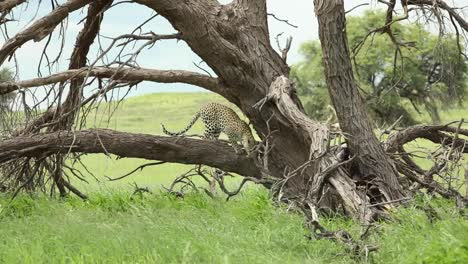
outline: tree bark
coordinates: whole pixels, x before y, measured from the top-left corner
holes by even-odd
[[[322,48],[326,80],[332,102],[336,111],[340,126],[345,135],[351,151],[351,155],[356,155],[355,164],[358,170],[352,175],[366,182],[373,181],[387,201],[403,198],[401,187],[397,179],[397,173],[390,159],[385,153],[374,133],[362,98],[359,93],[354,76],[347,42],[345,13],[343,0],[315,0],[314,5],[319,24],[319,35]]]
[[[4,1],[0,2],[0,12],[4,12],[9,10],[27,1],[25,0],[2,0]]]
[[[265,135],[269,133],[266,121],[273,115],[270,121],[270,128],[278,131],[275,135],[275,149],[271,153],[271,166],[270,171],[275,177],[282,178],[285,167],[293,169],[298,167],[309,159],[309,151],[312,140],[309,136],[308,132],[297,128],[297,124],[279,121],[281,114],[274,104],[268,103],[259,111],[252,106],[264,98],[269,91],[270,86],[277,77],[289,75],[289,68],[286,64],[270,45],[267,23],[266,2],[262,0],[242,1],[234,1],[227,5],[221,5],[216,1],[209,0],[199,1],[160,1],[138,0],[136,2],[146,5],[165,17],[181,34],[181,38],[204,60],[217,75],[219,80],[228,89],[218,89],[218,93],[239,107],[252,123],[259,135]],[[295,93],[290,93],[294,103],[300,109],[304,109]]]
[[[260,173],[253,160],[243,155],[237,155],[227,143],[219,141],[210,141],[187,138],[178,138],[120,132],[107,129],[94,129],[74,132],[66,131],[60,131],[29,136],[21,136],[6,140],[0,142],[0,164],[13,159],[24,157],[32,157],[39,158],[58,153],[67,153],[71,152],[112,154],[123,157],[165,161],[186,164],[203,164],[243,175],[248,175],[254,177],[259,177]]]
[[[220,82],[218,78],[215,78],[199,73],[181,70],[161,70],[141,68],[136,69],[130,68],[126,68],[120,69],[116,67],[94,67],[92,68],[84,67],[79,69],[74,69],[54,74],[49,76],[20,81],[18,82],[4,82],[0,83],[0,95],[7,94],[18,90],[22,88],[29,88],[62,82],[65,82],[69,80],[81,79],[87,76],[91,77],[106,78],[111,78],[114,80],[126,81],[130,82],[135,81],[150,81],[162,83],[176,83],[178,82],[190,84],[198,86],[214,92],[219,92],[220,89],[227,89]]]
[[[69,70],[78,69],[86,66],[88,52],[99,32],[104,13],[109,6],[113,3],[113,0],[96,0],[89,4],[86,22],[84,23],[83,28],[78,35],[75,42],[75,47],[70,59]],[[73,112],[69,116],[59,123],[56,129],[60,130],[66,127],[71,128],[77,113],[81,110],[79,107],[83,98],[83,92],[82,85],[84,81],[84,78],[76,78],[70,81],[70,89],[65,101],[59,110],[63,113]]]
[[[387,153],[395,153],[402,146],[410,142],[419,138],[423,138],[431,141],[436,144],[443,144],[447,146],[453,146],[453,148],[460,149],[460,151],[464,153],[468,153],[468,140],[461,138],[455,136],[447,133],[449,133],[462,135],[468,138],[468,129],[458,128],[451,127],[447,125],[416,125],[404,129],[404,130],[390,134],[385,143],[385,149]]]

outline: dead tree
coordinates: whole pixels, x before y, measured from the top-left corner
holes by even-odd
[[[343,134],[348,142],[350,155],[343,159],[332,144],[329,127],[307,117],[289,76],[289,68],[286,62],[287,48],[279,54],[271,46],[267,21],[267,4],[265,0],[235,0],[225,6],[214,0],[181,1],[167,0],[156,1],[142,0],[118,3],[108,0],[91,1],[83,0],[69,0],[6,41],[0,50],[0,63],[8,59],[27,41],[40,41],[52,33],[70,13],[87,6],[88,12],[70,61],[69,70],[40,78],[0,84],[0,94],[42,86],[50,87],[58,95],[49,109],[11,132],[10,138],[0,142],[0,160],[7,175],[2,176],[3,184],[16,182],[15,188],[33,188],[47,183],[46,176],[51,174],[54,183],[62,192],[70,191],[80,195],[63,174],[63,156],[72,153],[111,153],[124,157],[134,157],[189,164],[204,164],[260,181],[267,179],[276,198],[296,205],[306,211],[313,226],[320,231],[316,211],[331,200],[343,206],[345,214],[366,222],[383,215],[383,209],[405,199],[407,194],[401,177],[409,177],[410,181],[418,182],[425,171],[406,166],[410,161],[392,155],[409,140],[392,140],[389,149],[385,149],[375,135],[354,79],[346,36],[343,0],[314,0],[315,12],[319,21],[319,29],[329,90]],[[252,156],[237,156],[222,142],[206,142],[194,139],[175,139],[146,135],[131,134],[108,130],[80,131],[84,113],[103,96],[118,88],[132,86],[142,81],[194,84],[221,95],[234,104],[248,117],[262,141]],[[141,24],[133,32],[114,38],[109,46],[102,48],[97,60],[87,60],[87,52],[100,31],[100,23],[107,10],[118,4],[138,4],[146,6],[167,19],[178,32],[168,35],[140,32]],[[137,57],[143,49],[166,39],[183,40],[215,73],[216,77],[189,71],[145,69],[138,66]],[[395,135],[410,134],[404,138],[432,137],[439,144],[451,147],[452,154],[466,151],[466,131],[447,126],[427,132],[403,130]],[[428,9],[434,14],[448,14],[457,30],[466,30],[466,23],[460,12],[440,0],[426,1],[401,1],[406,12],[420,7]],[[111,49],[120,50],[119,55],[132,45],[136,47],[126,61],[115,60],[106,64],[102,59]],[[398,20],[389,15],[387,22],[380,31],[392,35],[390,26]],[[85,97],[82,90],[96,82],[99,88],[95,93]],[[456,190],[450,191],[439,185],[436,190],[447,191],[447,196],[465,200]],[[378,1],[387,4],[391,15],[396,1]],[[129,145],[141,145],[137,152]],[[24,169],[12,171],[7,166]],[[71,92],[64,92],[67,86]]]

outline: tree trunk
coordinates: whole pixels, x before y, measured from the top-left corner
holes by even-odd
[[[357,155],[354,164],[356,169],[351,173],[361,184],[366,185],[371,182],[377,186],[379,193],[385,197],[375,197],[376,201],[395,200],[403,197],[401,188],[397,178],[397,173],[390,159],[385,153],[374,133],[362,98],[359,93],[353,74],[352,66],[347,42],[345,13],[343,0],[315,0],[314,5],[319,24],[319,33],[325,69],[326,80],[332,102],[336,111],[340,126],[345,135],[351,151],[351,155]]]
[[[137,2],[144,4],[166,17],[182,35],[182,39],[212,68],[226,88],[216,91],[238,106],[247,116],[260,136],[267,135],[272,131],[277,131],[272,138],[274,146],[270,153],[267,171],[269,175],[286,182],[283,191],[291,197],[300,197],[320,201],[322,181],[326,179],[335,179],[336,188],[341,190],[341,196],[349,213],[357,218],[366,218],[360,209],[366,202],[358,192],[344,170],[334,170],[324,175],[323,172],[338,162],[332,154],[322,155],[328,148],[328,130],[325,126],[314,121],[307,117],[294,89],[287,80],[289,73],[289,68],[286,63],[270,44],[267,22],[266,1],[260,0],[239,0],[227,5],[218,5],[216,1],[189,2],[191,4],[180,4],[175,9],[172,1],[159,1],[137,0]],[[277,99],[265,101],[260,107],[253,107],[268,97]],[[302,168],[297,175],[293,173],[297,168]],[[283,96],[270,96],[275,94]],[[203,36],[202,42],[199,36]]]
[[[27,41],[44,39],[71,12],[91,3],[85,28],[78,37],[68,71],[27,81],[0,84],[0,95],[20,89],[71,80],[69,97],[62,106],[69,115],[62,112],[59,118],[53,117],[54,111],[48,111],[40,118],[26,126],[29,133],[16,133],[16,137],[0,143],[0,163],[22,158],[39,161],[58,153],[80,152],[91,153],[112,153],[126,157],[137,157],[189,164],[204,164],[252,177],[274,179],[277,197],[301,205],[305,204],[312,210],[325,200],[332,200],[343,204],[348,215],[367,221],[379,206],[368,207],[369,203],[386,204],[403,196],[394,166],[373,133],[372,126],[354,80],[346,37],[343,0],[314,0],[317,15],[328,87],[340,124],[349,144],[352,158],[345,160],[338,159],[330,145],[328,127],[307,117],[292,83],[288,78],[289,68],[285,61],[271,46],[268,30],[266,0],[234,0],[225,6],[214,0],[138,0],[132,1],[148,7],[167,19],[178,32],[171,35],[123,35],[116,38],[114,44],[122,40],[132,44],[138,40],[149,40],[149,45],[160,39],[181,39],[217,74],[216,78],[202,74],[184,71],[164,71],[140,68],[136,63],[115,68],[105,65],[86,65],[89,48],[100,29],[100,18],[112,1],[69,0],[7,41],[0,49],[0,62],[4,61]],[[219,94],[238,106],[249,119],[262,141],[263,152],[256,152],[250,156],[237,155],[225,144],[188,139],[137,135],[106,130],[80,131],[66,133],[57,130],[76,128],[78,107],[102,94],[96,94],[83,99],[82,86],[90,84],[84,79],[91,76],[129,84],[146,80],[161,82],[179,82],[197,85]],[[337,192],[324,192],[324,186],[332,186]],[[444,135],[439,133],[430,135],[435,140]],[[341,199],[337,201],[330,193],[337,193]],[[46,127],[50,133],[40,134]],[[401,138],[395,137],[397,145]],[[70,190],[74,187],[64,186]],[[46,123],[53,118],[54,122]]]

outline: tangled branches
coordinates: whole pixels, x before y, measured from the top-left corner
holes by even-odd
[[[463,172],[467,170],[464,153],[468,153],[468,130],[461,126],[466,123],[463,119],[458,122],[457,127],[449,126],[456,122],[452,122],[444,125],[419,125],[411,127],[391,133],[385,143],[387,152],[392,154],[397,169],[401,174],[405,175],[412,184],[410,185],[406,184],[408,191],[414,192],[424,188],[431,193],[437,193],[443,197],[456,200],[458,205],[463,208],[468,201],[468,199],[461,194],[461,188],[466,184]],[[426,139],[439,146],[432,150],[428,150],[422,147],[413,146],[414,151],[406,152],[404,145],[418,139]],[[415,162],[414,158],[423,158],[432,161],[432,165],[428,169],[424,169]]]

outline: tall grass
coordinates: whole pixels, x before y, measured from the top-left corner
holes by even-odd
[[[355,263],[363,261],[347,253],[342,245],[325,240],[309,240],[305,238],[307,232],[301,215],[273,206],[267,193],[264,189],[250,188],[230,202],[219,199],[214,199],[202,194],[193,194],[182,199],[161,193],[132,196],[127,192],[95,193],[87,203],[72,197],[62,200],[51,200],[45,197],[33,198],[22,196],[11,202],[5,197],[0,199],[0,263]],[[368,259],[375,263],[468,263],[468,223],[449,202],[442,200],[426,201],[418,201],[413,205],[394,212],[394,222],[381,223],[368,242],[380,246],[380,250]],[[330,229],[346,228],[356,236],[362,228],[352,221],[337,217],[324,219],[325,226]],[[430,221],[423,211],[415,209],[416,204],[421,206],[428,202],[435,207],[441,219]]]
[[[95,263],[245,263],[295,263],[307,261],[311,262],[320,254],[319,261],[345,263],[351,260],[345,256],[336,257],[336,252],[340,252],[339,246],[328,241],[317,241],[310,244],[304,237],[305,233],[301,216],[273,208],[266,192],[252,189],[234,201],[227,203],[223,200],[213,199],[201,194],[196,194],[179,199],[162,194],[146,195],[142,198],[116,192],[94,195],[87,204],[73,198],[62,201],[50,200],[44,197],[33,199],[22,196],[9,205],[2,204],[0,231],[0,263],[6,263],[76,262]]]

